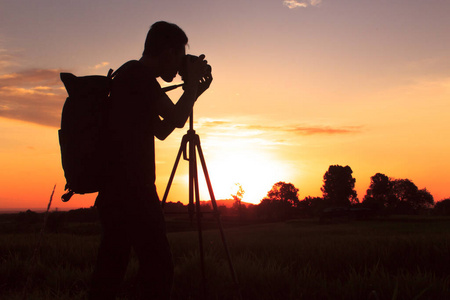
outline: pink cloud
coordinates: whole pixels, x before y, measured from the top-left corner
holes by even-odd
[[[349,134],[361,132],[363,126],[344,126],[336,127],[316,125],[317,126],[309,125],[291,125],[283,126],[281,125],[277,126],[257,125],[241,124],[223,120],[200,120],[199,125],[203,128],[211,129],[217,132],[234,130],[237,131],[249,131],[256,135],[266,132],[285,132],[303,136],[312,135],[317,135],[319,134],[326,135]]]
[[[284,5],[290,9],[300,8],[299,7],[305,8],[309,6],[319,6],[322,2],[322,0],[285,0],[283,1],[283,5]]]
[[[67,95],[60,80],[59,74],[62,70],[52,69],[31,69],[15,73],[5,74],[0,76],[0,117],[20,120],[35,123],[46,126],[59,127],[61,110]]]

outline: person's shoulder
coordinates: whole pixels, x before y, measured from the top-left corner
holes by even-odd
[[[135,60],[130,60],[122,65],[117,71],[117,76],[126,74],[129,75],[134,74],[138,74],[138,75],[144,71],[144,66],[139,61]]]
[[[141,62],[137,60],[130,60],[122,65],[116,72],[116,74],[113,80],[113,90],[118,91],[135,91],[133,92],[142,91],[144,94],[149,92],[154,93],[162,89],[156,79],[145,65]]]
[[[136,60],[130,60],[122,65],[117,71],[113,81],[116,82],[116,85],[133,86],[137,87],[149,81],[150,78],[145,66],[140,62]]]

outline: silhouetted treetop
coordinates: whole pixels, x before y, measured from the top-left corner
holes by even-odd
[[[391,181],[390,181],[389,177],[384,174],[380,173],[376,173],[375,175],[371,177],[371,183],[368,190],[367,191],[367,195],[370,196],[374,197],[387,194],[391,191],[392,187]]]
[[[445,199],[436,203],[434,207],[434,213],[437,215],[442,215],[446,216],[450,215],[450,198],[446,199]]]
[[[299,204],[298,193],[299,189],[295,188],[295,186],[291,183],[280,182],[282,181],[275,183],[272,188],[268,193],[266,199],[277,201],[279,201],[283,203],[290,204],[290,206],[296,206]]]
[[[386,209],[391,212],[396,213],[414,213],[421,209],[431,208],[434,203],[433,197],[427,189],[419,189],[410,179],[394,179],[380,173],[378,173],[371,177],[371,183],[363,202],[365,206],[375,209]]]
[[[337,206],[348,206],[353,203],[358,203],[357,193],[354,189],[355,185],[355,180],[352,175],[353,171],[349,166],[331,165],[328,170],[324,175],[323,185],[321,189],[323,193],[323,197],[326,202],[330,205]]]
[[[272,188],[264,199],[263,198],[258,206],[257,213],[259,218],[267,220],[282,220],[287,219],[291,217],[295,214],[295,211],[299,204],[298,193],[298,189],[291,183],[286,183],[281,181],[274,184]]]

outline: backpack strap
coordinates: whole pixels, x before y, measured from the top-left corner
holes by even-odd
[[[116,72],[113,72],[113,69],[109,69],[107,76],[109,78],[113,78],[116,74],[117,70]]]

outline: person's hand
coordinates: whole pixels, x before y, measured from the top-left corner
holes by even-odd
[[[212,74],[209,72],[210,73],[203,77],[202,77],[199,83],[197,94],[197,98],[198,97],[205,91],[209,88],[213,79]]]
[[[201,54],[196,60],[187,59],[186,64],[186,74],[187,79],[184,83],[188,85],[200,84],[200,83],[205,80],[203,79],[208,72],[208,68],[209,68],[206,60],[205,59],[205,55]]]

